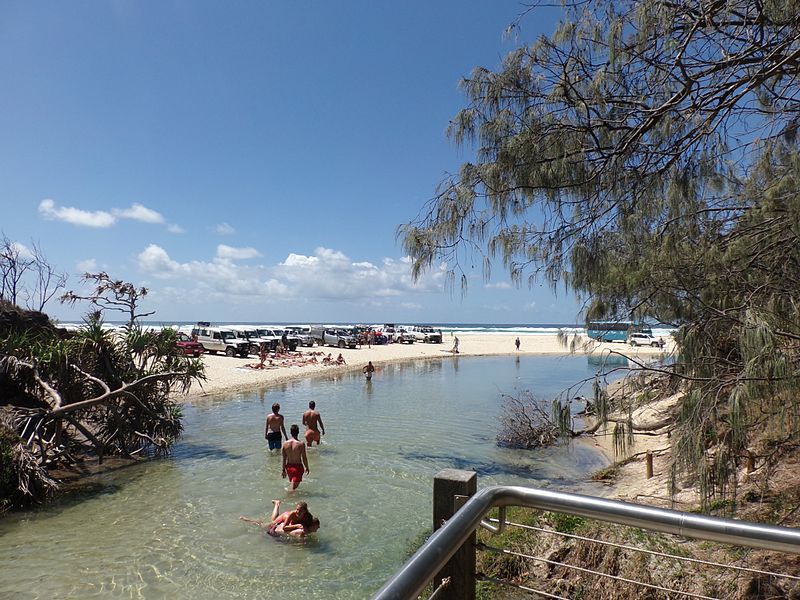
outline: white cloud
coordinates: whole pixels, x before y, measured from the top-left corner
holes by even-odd
[[[87,211],[71,207],[57,207],[52,199],[46,199],[41,201],[38,208],[40,214],[46,219],[63,221],[74,225],[98,228],[104,228],[112,226],[116,222],[116,218],[111,214],[105,211]]]
[[[169,224],[167,227],[167,231],[170,233],[177,234],[181,234],[185,233],[185,229],[180,226],[176,224]]]
[[[299,296],[304,293],[313,297],[323,299],[352,299],[399,296],[403,294],[436,291],[441,291],[444,275],[444,269],[435,270],[415,283],[411,276],[410,260],[406,258],[398,260],[385,258],[380,266],[367,262],[353,262],[342,252],[325,248],[317,248],[313,256],[291,254],[275,268],[276,278],[295,288]]]
[[[351,300],[368,303],[377,300],[413,294],[442,291],[445,274],[445,266],[433,270],[415,283],[411,277],[410,260],[385,258],[379,266],[367,261],[353,261],[340,251],[320,247],[310,256],[291,253],[279,264],[272,266],[235,264],[235,260],[259,257],[260,253],[252,248],[236,248],[220,245],[212,261],[193,261],[183,263],[173,260],[163,248],[152,243],[138,255],[138,267],[143,272],[158,279],[170,279],[173,286],[182,285],[193,293],[207,294],[220,298],[242,296],[250,300],[278,299],[291,300]],[[408,308],[418,308],[412,302]]]
[[[217,246],[217,258],[229,260],[243,260],[260,257],[262,256],[259,251],[252,247],[238,248],[233,247],[222,244]]]
[[[180,276],[185,271],[178,262],[171,260],[164,249],[154,244],[150,244],[146,249],[139,254],[137,258],[140,269],[157,277],[165,277]]]
[[[93,258],[88,258],[90,259],[83,260],[76,263],[76,267],[78,272],[83,273],[94,273],[98,271],[98,265],[97,261]]]
[[[45,199],[40,202],[38,209],[40,215],[44,218],[50,220],[57,220],[80,226],[99,228],[107,228],[113,226],[121,219],[128,219],[153,224],[161,224],[165,222],[163,215],[138,203],[133,203],[130,207],[122,209],[113,208],[108,211],[103,210],[95,211],[89,211],[73,207],[58,207],[52,199]],[[167,229],[173,233],[183,233],[182,228],[170,224]]]
[[[113,213],[116,217],[135,220],[147,223],[159,224],[164,222],[164,218],[161,214],[138,203],[134,203],[131,207],[124,209],[113,209]]]
[[[484,285],[484,288],[489,289],[511,289],[511,284],[507,282],[499,282],[495,283],[488,283]]]
[[[21,259],[30,259],[34,257],[33,251],[25,245],[15,241],[10,242],[12,251]]]
[[[224,235],[230,235],[234,234],[236,230],[232,226],[225,222],[224,222],[217,225],[215,229],[217,234]]]

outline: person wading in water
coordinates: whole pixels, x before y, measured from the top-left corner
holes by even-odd
[[[304,434],[307,446],[310,448],[315,440],[318,446],[321,438],[320,436],[325,434],[325,429],[320,414],[315,408],[315,401],[309,401],[309,408],[303,415],[302,422],[307,428]]]
[[[284,442],[282,448],[283,467],[282,468],[282,477],[289,479],[289,485],[288,490],[292,494],[302,480],[304,473],[308,474],[310,471],[308,464],[306,450],[306,443],[298,440],[299,428],[298,424],[292,424],[290,428],[291,438]]]

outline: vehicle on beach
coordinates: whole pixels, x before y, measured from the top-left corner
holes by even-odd
[[[221,352],[230,357],[236,356],[247,357],[250,345],[248,341],[238,339],[236,333],[230,329],[213,326],[208,322],[199,322],[192,330],[191,334],[203,347],[206,352],[212,353]]]
[[[312,327],[312,335],[319,345],[334,346],[341,348],[349,347],[350,348],[356,348],[358,344],[358,339],[348,332],[342,329],[318,327]]]
[[[419,326],[414,325],[405,327],[407,334],[412,335],[417,342],[432,343],[442,343],[442,336],[441,331],[438,331],[429,326]]]
[[[188,356],[199,357],[204,351],[203,345],[193,339],[185,333],[178,333],[177,336],[176,346],[181,350],[183,354]]]
[[[383,345],[388,343],[388,338],[376,327],[362,326],[358,326],[353,330],[355,334],[359,339],[361,344]]]
[[[404,328],[391,323],[387,323],[381,326],[379,325],[374,326],[379,329],[386,338],[388,343],[403,343],[412,344],[416,341],[416,337],[408,333]]]
[[[636,332],[638,333],[631,333],[628,339],[628,343],[633,347],[639,346],[664,347],[665,341],[659,338],[658,339],[649,334]]]
[[[285,331],[290,334],[290,339],[293,336],[299,340],[298,346],[314,347],[314,339],[311,333],[311,326],[286,326]]]
[[[277,341],[271,335],[262,335],[260,331],[255,327],[239,326],[232,325],[228,328],[234,331],[239,339],[248,342],[249,346],[249,353],[255,355],[259,355],[262,346],[266,345],[268,350],[273,350],[277,345]]]
[[[283,344],[284,333],[286,336],[286,342],[288,345],[288,350],[295,351],[300,344],[300,339],[281,327],[265,326],[258,326],[257,330],[262,338],[267,338],[272,340],[271,350],[275,350],[279,344]]]
[[[626,342],[631,334],[636,332],[653,335],[651,328],[640,322],[628,321],[591,321],[586,324],[586,332],[588,337],[595,340],[603,342],[610,342],[617,341]]]

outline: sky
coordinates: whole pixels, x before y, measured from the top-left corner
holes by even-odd
[[[77,2],[5,0],[0,11],[0,231],[25,250],[37,242],[52,264],[71,275],[66,289],[81,291],[80,273],[102,271],[150,290],[142,305],[158,321],[525,323],[573,323],[580,320],[580,305],[569,291],[552,292],[546,284],[516,287],[498,264],[487,282],[475,267],[466,295],[445,286],[445,265],[436,265],[415,282],[395,230],[415,218],[444,176],[473,157],[447,140],[444,128],[466,101],[457,83],[476,66],[497,69],[505,53],[555,29],[558,13],[542,8],[526,18],[514,39],[502,34],[524,7],[519,1],[489,0],[383,2],[340,0],[215,2],[199,0]],[[60,320],[75,320],[89,309],[85,304],[71,308],[52,300],[45,311]]]

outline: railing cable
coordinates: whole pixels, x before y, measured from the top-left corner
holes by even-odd
[[[446,577],[442,579],[439,585],[432,593],[427,600],[434,600],[438,597],[440,592],[445,589],[450,585],[451,581],[451,577]]]
[[[569,600],[571,599],[559,596],[512,582],[508,580],[494,578],[481,573],[477,573],[476,577],[481,580],[516,588],[527,592],[539,595],[556,600]]]
[[[516,552],[501,548],[492,547],[482,543],[477,543],[476,548],[492,552],[514,556],[578,571],[585,573],[615,580],[668,593],[678,594],[703,600],[722,600],[717,598],[669,588],[606,573],[543,558]]]
[[[730,564],[726,564],[689,557],[680,556],[613,542],[609,542],[592,538],[557,531],[508,521],[506,521],[506,525],[512,526],[568,538],[575,539],[637,552],[688,562],[721,568],[747,572],[751,573],[795,580],[800,580],[800,576],[797,576]],[[492,522],[496,522],[499,520],[492,518],[486,519]]]

